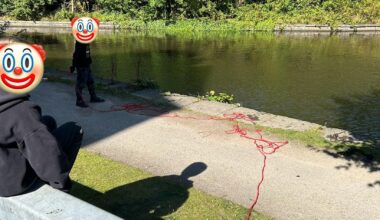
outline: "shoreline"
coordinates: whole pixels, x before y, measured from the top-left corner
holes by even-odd
[[[238,30],[230,30],[236,32],[236,31],[245,32],[274,32],[279,33],[283,32],[286,33],[292,32],[293,33],[301,32],[305,32],[342,33],[356,33],[358,32],[363,33],[367,32],[374,33],[380,33],[380,24],[359,24],[351,25],[347,24],[339,25],[335,27],[327,25],[317,24],[290,24],[292,25],[278,26],[272,29],[250,29],[250,28]],[[71,29],[71,23],[63,21],[9,21],[2,19],[0,21],[0,25],[3,25],[7,22],[9,22],[9,28],[43,28],[54,29],[58,28],[63,29]],[[131,30],[131,28],[127,28],[113,22],[102,22],[102,25],[100,25],[100,30]],[[161,30],[165,31],[166,28],[148,28],[140,30]],[[229,31],[229,30],[215,29],[214,31]],[[207,29],[202,30],[195,30],[198,31],[211,31]]]

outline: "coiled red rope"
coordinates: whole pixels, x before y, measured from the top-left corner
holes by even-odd
[[[260,194],[260,189],[265,177],[265,171],[267,164],[267,156],[275,153],[279,149],[288,143],[288,141],[278,142],[268,140],[263,137],[261,130],[255,130],[255,133],[258,137],[249,136],[247,128],[241,128],[237,120],[242,120],[253,123],[258,117],[254,117],[240,113],[234,112],[230,114],[225,114],[221,117],[216,117],[200,118],[189,116],[178,115],[177,113],[170,113],[168,114],[163,112],[162,109],[147,105],[138,103],[127,103],[129,104],[117,105],[111,106],[110,109],[104,110],[100,110],[92,108],[94,111],[106,113],[107,112],[113,112],[124,111],[135,114],[147,116],[153,116],[171,118],[189,119],[196,120],[218,120],[235,121],[236,123],[231,130],[224,131],[227,134],[236,134],[243,138],[247,139],[253,142],[259,152],[263,157],[263,163],[261,171],[261,177],[256,187],[256,193],[247,215],[246,220],[250,220],[252,212],[254,208],[258,201]]]

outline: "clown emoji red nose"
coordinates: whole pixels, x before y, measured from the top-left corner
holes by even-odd
[[[20,75],[22,72],[22,68],[20,67],[16,67],[13,72],[15,73],[13,74]]]

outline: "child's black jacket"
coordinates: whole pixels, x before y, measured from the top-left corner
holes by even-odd
[[[77,67],[82,68],[89,67],[92,62],[92,60],[90,52],[90,45],[88,44],[83,44],[77,41],[76,40],[75,46],[75,50],[73,54],[73,58],[72,65],[73,67]]]
[[[39,178],[56,188],[62,189],[70,184],[69,173],[69,164],[66,157],[60,148],[56,140],[47,129],[45,125],[40,122],[41,116],[41,108],[31,102],[28,95],[13,95],[0,90],[0,196],[6,197],[22,193],[26,190]]]

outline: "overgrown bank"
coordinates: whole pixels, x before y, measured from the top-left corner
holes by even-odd
[[[199,1],[189,0],[140,0],[136,1],[124,0],[73,1],[61,0],[41,0],[37,1],[27,0],[0,0],[0,16],[6,18],[24,20],[66,20],[76,15],[92,15],[104,21],[110,21],[120,24],[123,28],[139,29],[200,30],[272,30],[274,27],[300,23],[307,24],[327,24],[331,26],[336,26],[340,24],[361,24],[365,23],[380,24],[380,2],[376,0],[252,0],[228,0],[224,1],[212,0],[203,0]]]

